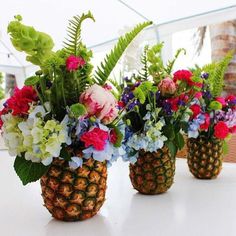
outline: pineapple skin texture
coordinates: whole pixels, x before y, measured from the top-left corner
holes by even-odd
[[[54,160],[48,171],[40,180],[42,191],[42,195],[45,206],[54,218],[64,221],[81,221],[93,217],[99,211],[105,200],[105,196],[107,185],[106,186],[107,176],[107,167],[106,162],[99,162],[91,158],[84,161],[83,166],[78,168],[75,170],[69,168],[68,162],[64,160],[54,159]]]
[[[149,195],[160,194],[166,192],[172,185],[174,180],[175,170],[175,158],[172,158],[167,147],[163,147],[165,148],[160,149],[155,152],[146,152],[143,150],[139,150],[139,156],[136,163],[132,164],[131,163],[129,167],[130,171],[130,175],[131,182],[134,188],[140,193]]]
[[[187,157],[187,161],[190,172],[197,178],[200,179],[213,179],[217,177],[220,173],[222,168],[223,157],[222,159],[223,147],[223,141],[219,139],[211,139],[204,137],[198,137],[197,139],[191,138],[187,140],[188,153]]]

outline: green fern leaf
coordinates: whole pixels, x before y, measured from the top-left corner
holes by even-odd
[[[95,82],[101,85],[105,84],[110,74],[114,68],[121,57],[125,50],[136,36],[146,27],[152,24],[152,22],[145,22],[141,24],[139,24],[130,32],[125,34],[124,36],[120,37],[117,43],[114,48],[113,48],[109,54],[107,54],[104,60],[95,72]]]
[[[173,69],[173,67],[181,52],[185,53],[183,54],[186,55],[186,50],[183,48],[181,48],[177,50],[173,60],[168,61],[167,65],[165,69],[165,70],[168,75],[170,75]]]
[[[81,25],[84,20],[89,19],[95,21],[95,20],[91,12],[90,11],[86,14],[82,14],[81,16],[74,16],[72,20],[69,20],[69,25],[67,29],[68,35],[68,37],[64,43],[65,47],[65,51],[69,54],[73,55],[78,56],[80,44],[81,44]]]
[[[212,81],[212,93],[214,97],[220,96],[223,90],[224,84],[224,75],[233,56],[233,52],[231,51],[228,53],[227,53],[225,57],[219,62],[218,62],[215,70],[214,77]]]

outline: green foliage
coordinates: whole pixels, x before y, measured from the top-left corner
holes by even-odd
[[[174,141],[169,140],[165,142],[165,144],[168,148],[171,154],[171,157],[174,158],[176,157],[177,149],[177,148],[173,142]]]
[[[30,76],[32,77],[28,77],[25,81],[24,84],[27,86],[31,86],[35,85],[39,82],[39,78],[41,77],[37,76]]]
[[[216,101],[211,101],[211,103],[209,105],[209,109],[212,110],[221,110],[222,108],[222,104],[220,102]]]
[[[164,44],[163,42],[158,44],[157,44],[150,48],[147,52],[147,60],[149,64],[148,69],[149,74],[152,76],[154,81],[158,83],[161,80],[167,75],[165,71],[165,69],[161,54]]]
[[[223,90],[224,82],[224,75],[226,71],[231,60],[232,60],[233,54],[234,53],[230,52],[219,62],[218,62],[214,72],[214,76],[212,82],[211,80],[212,86],[212,93],[214,97],[220,96]]]
[[[71,114],[72,112],[73,117],[77,118],[85,114],[86,114],[87,111],[86,110],[85,106],[83,104],[77,103],[70,106],[70,108]]]
[[[143,65],[143,66],[140,72],[139,73],[141,80],[145,80],[144,81],[148,79],[149,74],[148,69],[148,65],[147,54],[149,47],[147,44],[144,48],[144,51],[142,56],[141,57],[141,62]]]
[[[2,87],[3,81],[3,76],[1,72],[0,75],[0,100],[4,98],[5,96],[4,88]]]
[[[170,75],[173,69],[173,67],[176,61],[181,53],[181,52],[185,53],[183,54],[186,55],[186,50],[183,48],[181,48],[177,50],[175,55],[174,58],[174,59],[168,61],[168,62],[166,66],[165,70],[168,75]]]
[[[81,16],[74,16],[72,20],[69,21],[70,23],[67,29],[68,35],[68,39],[64,42],[66,51],[69,55],[82,56],[80,55],[81,39],[81,25],[84,20],[89,19],[93,20],[95,23],[95,20],[91,12],[90,11],[86,14],[82,14]]]
[[[149,95],[152,90],[153,85],[152,82],[148,81],[144,81],[146,82],[143,82],[140,86],[136,87],[133,93],[136,99],[137,98],[140,102],[142,104],[144,104]]]
[[[25,185],[31,182],[34,182],[40,179],[47,171],[49,167],[50,166],[45,166],[41,163],[33,163],[33,162],[29,160],[29,161],[22,157],[17,156],[14,163],[14,168],[17,174],[21,180],[23,184],[24,185]]]
[[[104,60],[95,72],[95,80],[98,84],[102,85],[106,84],[105,83],[108,79],[112,71],[123,54],[125,50],[137,35],[146,27],[152,24],[152,22],[145,22],[141,24],[139,24],[130,32],[125,34],[124,36],[120,37],[117,43],[114,48],[113,48],[109,54],[107,54]]]
[[[114,147],[118,147],[117,148],[121,146],[123,139],[123,135],[119,129],[118,127],[114,127],[115,132],[117,136],[117,139],[115,145],[114,143]]]
[[[224,155],[228,154],[229,150],[229,147],[226,141],[227,140],[223,140],[223,153]]]
[[[183,136],[180,132],[177,132],[175,136],[175,142],[178,149],[180,150],[184,147],[185,143]]]
[[[11,37],[11,41],[16,50],[25,52],[27,55],[26,60],[36,65],[42,66],[44,60],[52,53],[52,49],[54,45],[53,41],[49,35],[45,33],[37,31],[32,27],[28,26],[25,25],[21,23],[22,17],[18,15],[18,16],[15,17],[15,20],[10,22],[8,26],[8,33],[9,33]]]

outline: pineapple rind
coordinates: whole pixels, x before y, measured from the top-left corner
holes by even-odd
[[[139,152],[139,156],[136,163],[129,166],[130,170],[130,178],[133,186],[137,191],[141,193],[150,195],[163,193],[167,191],[172,185],[174,180],[175,170],[175,158],[172,158],[169,151],[167,147],[163,147],[165,148],[160,149],[155,152],[146,152],[142,150]]]
[[[196,178],[203,179],[211,179],[215,178],[220,174],[222,167],[223,157],[222,159],[223,147],[223,141],[219,139],[208,139],[207,137],[201,136],[196,139],[192,138],[188,139],[187,143],[188,151],[187,159],[188,165],[190,171]]]
[[[68,162],[64,160],[54,159],[54,160],[47,173],[41,178],[42,196],[44,200],[44,204],[54,218],[65,221],[75,221],[84,220],[90,218],[96,214],[105,201],[105,197],[107,176],[107,169],[106,162],[99,162],[91,158],[84,161],[83,166],[73,170],[68,166]]]

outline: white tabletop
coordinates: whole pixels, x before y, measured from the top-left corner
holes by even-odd
[[[192,177],[188,170],[185,160],[177,160],[177,165],[175,182],[171,189],[166,193],[161,195],[149,196],[138,194],[132,189],[128,175],[128,163],[119,162],[114,164],[109,170],[109,178],[106,201],[98,215],[88,220],[81,222],[74,222],[70,223],[57,221],[51,218],[47,210],[42,205],[42,201],[39,182],[23,187],[20,182],[13,169],[13,158],[9,157],[6,151],[0,151],[0,236],[68,236],[72,235],[91,236],[173,236],[236,236],[236,164],[230,164],[224,163],[224,167],[222,172],[218,179],[212,180],[198,180]]]

